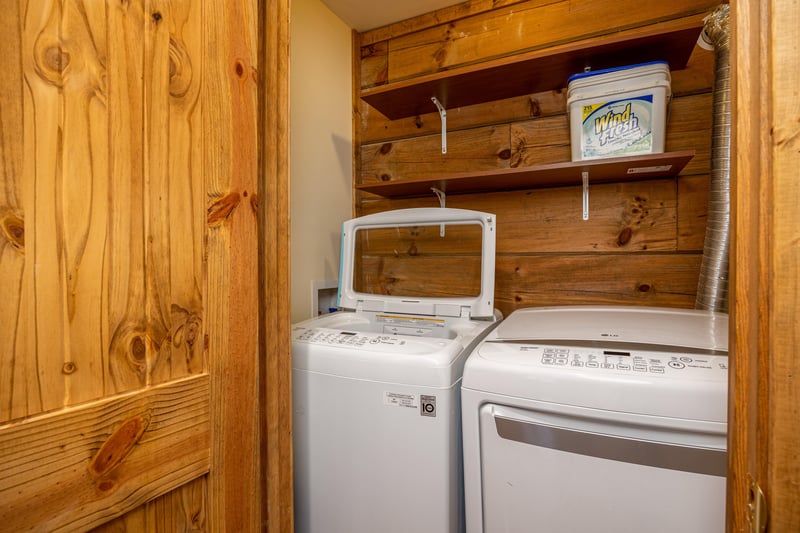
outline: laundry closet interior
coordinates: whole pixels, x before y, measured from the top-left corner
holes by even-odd
[[[505,315],[518,308],[541,305],[609,303],[677,307],[694,307],[708,210],[714,52],[694,46],[704,17],[717,3],[694,1],[645,6],[599,2],[519,2],[487,9],[480,3],[456,6],[437,13],[354,35],[353,216],[359,216],[392,209],[441,206],[432,186],[446,192],[446,206],[496,213],[497,217],[496,305]],[[566,82],[577,64],[590,68],[594,53],[600,68],[664,58],[672,62],[672,100],[669,106],[664,158],[631,163],[631,167],[670,167],[676,170],[646,179],[624,167],[589,171],[588,220],[583,220],[581,166],[554,172],[548,166],[571,161]],[[384,291],[404,288],[407,268],[424,269],[425,292],[455,282],[442,267],[448,256],[417,243],[415,247],[373,259]],[[449,108],[446,115],[446,153],[442,153],[442,123],[437,108],[425,91],[432,84],[441,83],[449,100],[471,104]],[[295,217],[324,208],[325,197],[309,205],[307,194],[293,197]],[[294,280],[296,302],[307,302],[307,280]],[[517,94],[499,100],[491,95],[501,92]],[[382,103],[383,112],[369,104],[370,100]],[[294,106],[310,105],[302,98]]]
[[[14,0],[0,14],[4,43],[0,67],[0,531],[294,531],[296,523],[292,416],[293,325],[337,310],[343,221],[421,208],[431,224],[423,233],[412,223],[357,244],[356,292],[423,297],[475,296],[480,246],[464,247],[457,229],[440,238],[442,208],[475,213],[492,237],[494,261],[491,308],[505,316],[541,306],[618,306],[688,311],[696,306],[713,205],[715,53],[697,42],[706,18],[721,2],[704,0],[477,0],[444,2],[367,2],[380,22],[361,28],[338,9],[346,0],[60,1]],[[800,84],[800,10],[796,2],[741,0],[730,4],[731,191],[729,305],[730,377],[728,403],[727,524],[730,531],[753,530],[769,516],[771,531],[800,531],[797,404],[800,254],[798,95]],[[655,60],[668,65],[671,86],[661,152],[574,162],[569,79]],[[457,339],[470,318],[443,303],[452,330],[441,341]],[[385,389],[375,410],[408,401],[400,390]],[[448,404],[426,400],[427,415]],[[395,9],[423,5],[410,16]],[[357,331],[353,344],[374,332]],[[448,446],[461,442],[450,432]]]

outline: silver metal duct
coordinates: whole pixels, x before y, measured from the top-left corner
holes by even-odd
[[[731,115],[729,5],[724,4],[717,7],[713,13],[706,19],[701,39],[712,45],[715,52],[715,73],[713,97],[713,120],[712,131],[710,192],[706,233],[695,307],[699,309],[722,311],[728,312],[728,278],[730,227],[730,167]]]

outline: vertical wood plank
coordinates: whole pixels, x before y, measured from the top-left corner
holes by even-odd
[[[132,0],[128,2],[115,2],[108,5],[108,60],[107,78],[109,97],[109,206],[108,244],[105,260],[107,272],[107,287],[105,296],[107,329],[103,329],[104,339],[108,352],[103,361],[105,387],[108,394],[139,388],[146,384],[147,372],[147,354],[151,349],[151,343],[146,333],[145,306],[145,222],[143,153],[144,147],[144,97],[143,93],[144,61],[142,44],[144,39],[144,0]]]
[[[27,262],[25,243],[24,164],[24,82],[22,61],[23,39],[23,28],[20,2],[12,2],[0,14],[0,31],[4,37],[4,51],[0,56],[0,70],[3,74],[0,78],[0,292],[3,296],[3,303],[0,307],[0,423],[11,419],[17,414],[21,414],[15,400],[24,388],[14,383],[23,362],[17,362],[24,346],[25,302],[22,283]]]
[[[259,115],[260,145],[260,185],[262,189],[259,199],[260,257],[259,314],[261,318],[259,326],[260,381],[259,393],[261,408],[261,462],[262,512],[260,530],[272,533],[293,532],[293,493],[290,313],[285,312],[290,303],[289,236],[289,28],[290,0],[270,0],[260,4],[259,25],[261,40],[259,45],[260,75]]]
[[[103,369],[99,364],[107,348],[103,345],[104,335],[91,334],[99,328],[106,329],[102,302],[105,289],[104,255],[107,249],[109,220],[108,200],[110,193],[108,175],[110,148],[110,132],[109,107],[124,106],[128,103],[114,100],[108,89],[107,74],[108,57],[107,36],[107,13],[104,5],[73,1],[63,3],[60,41],[62,50],[62,73],[60,93],[63,100],[62,123],[60,130],[60,173],[55,184],[57,223],[62,241],[53,243],[58,253],[62,279],[64,334],[65,351],[62,365],[68,365],[72,372],[64,372],[65,394],[63,405],[99,398],[104,394]],[[49,247],[54,246],[46,239],[36,243]],[[124,216],[131,211],[127,208],[120,214]]]
[[[216,0],[203,3],[203,81],[201,91],[201,104],[203,108],[203,161],[207,199],[207,267],[206,290],[209,370],[212,376],[212,466],[209,479],[209,518],[221,531],[255,531],[259,524],[258,422],[258,315],[252,311],[258,308],[257,129],[256,43],[252,41],[257,10],[255,2],[250,0],[232,2]]]
[[[771,0],[770,5],[770,52],[773,58],[769,69],[772,127],[770,131],[773,175],[771,212],[773,231],[770,276],[774,307],[771,313],[774,336],[771,340],[769,424],[767,428],[769,452],[767,496],[771,531],[800,531],[800,466],[797,453],[797,444],[800,439],[800,387],[796,378],[800,373],[800,360],[796,355],[800,342],[800,320],[797,307],[800,300],[800,214],[797,209],[800,198],[800,181],[797,176],[800,165],[800,33],[800,3]]]
[[[730,345],[729,412],[727,503],[726,529],[730,532],[749,531],[749,499],[751,478],[765,487],[765,479],[759,475],[759,454],[766,456],[764,441],[759,439],[759,418],[769,414],[758,392],[766,385],[758,382],[768,373],[769,338],[770,334],[768,270],[769,262],[767,211],[763,209],[771,200],[769,194],[771,175],[770,158],[765,149],[768,143],[765,129],[760,126],[762,121],[769,125],[769,118],[764,116],[763,101],[769,94],[767,42],[769,37],[763,3],[758,0],[746,0],[732,5],[731,51],[732,109],[736,110],[732,124],[732,162],[731,221],[732,227],[731,258],[731,322],[733,326]]]
[[[189,1],[175,2],[148,0],[145,11],[148,15],[144,50],[146,59],[145,86],[146,111],[145,122],[146,139],[145,147],[148,218],[147,247],[148,337],[155,348],[148,364],[150,383],[156,383],[202,371],[204,367],[202,333],[203,310],[202,301],[205,194],[203,188],[201,138],[200,74],[202,70],[201,25],[202,5]]]
[[[32,2],[20,9],[22,29],[21,63],[24,81],[22,136],[23,141],[21,197],[21,219],[27,222],[25,261],[18,287],[20,293],[19,310],[14,326],[13,362],[4,381],[10,384],[10,404],[6,420],[22,417],[63,406],[65,392],[64,381],[61,372],[65,359],[65,324],[62,263],[58,248],[62,240],[59,226],[56,193],[62,170],[60,158],[63,102],[60,92],[63,81],[62,71],[65,60],[60,40],[62,12],[57,5]],[[42,357],[32,358],[28,354],[41,353]]]

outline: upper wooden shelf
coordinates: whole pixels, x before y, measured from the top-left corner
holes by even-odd
[[[671,71],[685,68],[703,26],[701,17],[661,23],[548,48],[448,70],[361,90],[361,98],[391,120],[434,112],[436,108],[430,98],[435,96],[444,107],[448,109],[544,91],[566,88],[569,76],[589,68],[596,70],[658,60],[668,61]]]
[[[691,150],[639,156],[546,164],[534,166],[455,174],[439,178],[422,178],[354,185],[358,190],[390,198],[424,196],[433,194],[430,188],[435,187],[448,194],[453,194],[563,186],[582,185],[582,172],[588,172],[590,184],[658,178],[677,175],[694,156],[696,151]]]

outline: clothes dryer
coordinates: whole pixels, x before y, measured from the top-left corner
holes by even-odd
[[[501,316],[494,309],[495,217],[490,214],[458,209],[438,208],[391,211],[349,220],[343,225],[339,299],[341,311],[293,325],[293,424],[295,504],[295,524],[297,533],[452,533],[463,531],[463,484],[460,429],[460,386],[464,360],[477,343],[496,325]],[[367,293],[369,270],[356,259],[378,253],[393,239],[399,239],[404,248],[418,251],[408,260],[435,261],[428,252],[441,249],[449,253],[470,243],[478,254],[460,259],[459,270],[452,271],[453,289],[462,286],[466,277],[476,277],[468,295],[442,296],[404,296]]]
[[[503,533],[538,532],[582,533],[588,531],[624,533],[723,533],[725,520],[728,315],[706,311],[633,307],[578,306],[522,309],[511,314],[471,353],[464,370],[462,393],[467,532]]]

